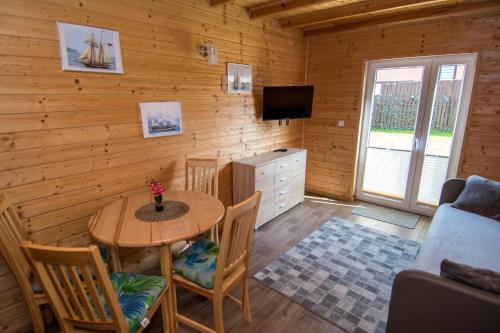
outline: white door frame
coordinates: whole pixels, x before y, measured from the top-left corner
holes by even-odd
[[[388,206],[407,210],[431,216],[435,212],[436,207],[420,204],[416,202],[423,162],[427,138],[427,134],[422,132],[428,128],[431,118],[434,101],[434,95],[439,66],[443,64],[465,64],[466,68],[455,128],[453,134],[453,140],[447,174],[447,178],[456,177],[472,90],[477,53],[435,56],[429,56],[371,61],[367,62],[365,74],[365,85],[363,93],[364,98],[360,125],[358,149],[357,168],[355,183],[355,197],[362,200]],[[404,199],[400,200],[380,195],[368,193],[362,191],[369,131],[368,131],[371,121],[371,109],[375,79],[375,70],[382,68],[397,68],[399,67],[423,67],[422,86],[414,134],[408,179]]]

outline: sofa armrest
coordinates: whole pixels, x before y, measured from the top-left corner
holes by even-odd
[[[386,333],[419,333],[424,332],[429,333],[492,332],[500,332],[500,295],[481,290],[440,276],[417,270],[406,270],[397,274],[393,285]]]
[[[451,203],[455,201],[463,190],[465,186],[466,181],[463,179],[455,178],[451,178],[446,180],[442,187],[441,195],[440,196],[439,205],[446,203]]]

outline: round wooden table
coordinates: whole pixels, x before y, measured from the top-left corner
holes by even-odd
[[[186,203],[189,207],[189,211],[184,215],[172,220],[157,222],[148,222],[137,219],[134,212],[139,208],[153,201],[150,193],[139,194],[110,203],[96,212],[89,222],[89,229],[92,237],[108,246],[113,271],[121,271],[117,251],[117,247],[160,247],[160,259],[162,275],[168,280],[169,286],[167,293],[168,307],[162,306],[163,321],[168,323],[169,332],[176,332],[175,288],[173,284],[171,244],[194,237],[209,230],[223,218],[225,209],[221,201],[214,197],[201,192],[187,191],[166,191],[163,195],[163,201],[178,201]]]

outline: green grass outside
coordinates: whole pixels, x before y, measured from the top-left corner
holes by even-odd
[[[371,131],[374,132],[390,133],[397,134],[413,134],[413,130],[401,129],[392,129],[376,128],[372,128]],[[433,136],[452,137],[452,131],[447,131],[431,130],[431,136]]]

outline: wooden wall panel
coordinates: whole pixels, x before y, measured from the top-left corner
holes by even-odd
[[[306,45],[301,33],[282,30],[278,22],[270,19],[249,21],[246,10],[231,3],[209,8],[208,1],[190,0],[164,0],[149,2],[134,0],[109,1],[95,0],[0,0],[0,191],[6,191],[27,221],[25,225],[35,241],[46,244],[77,245],[88,243],[87,221],[96,209],[120,197],[146,191],[149,179],[161,179],[170,188],[183,188],[183,163],[186,156],[205,155],[218,156],[222,166],[220,177],[220,197],[226,205],[231,203],[231,160],[285,146],[300,146],[302,138],[302,121],[292,121],[290,126],[279,127],[277,122],[261,122],[260,100],[263,85],[303,84],[304,80]],[[93,25],[119,31],[125,75],[115,75],[94,73],[62,72],[60,60],[56,21]],[[183,102],[184,134],[168,138],[142,139],[138,106],[140,101],[177,100]],[[0,332],[21,332],[30,330],[30,321],[20,293],[4,262],[0,259]],[[225,62],[241,62],[253,65],[254,95],[237,95],[224,93],[221,89],[221,77],[225,72]],[[122,251],[126,268],[139,270],[157,262],[155,248],[138,251]],[[219,65],[208,66],[206,60],[197,54],[197,46],[204,41],[213,41],[219,48]]]
[[[352,201],[354,188],[355,164],[358,134],[364,65],[365,61],[417,56],[479,52],[478,67],[458,175],[460,177],[477,174],[496,179],[500,179],[500,151],[498,147],[500,140],[500,15],[487,15],[479,17],[457,18],[386,27],[372,27],[365,29],[326,34],[308,38],[309,45],[307,75],[307,83],[316,86],[312,120],[305,121],[304,148],[309,149],[306,186],[309,191],[325,194]],[[345,127],[337,127],[339,119],[345,120]]]

